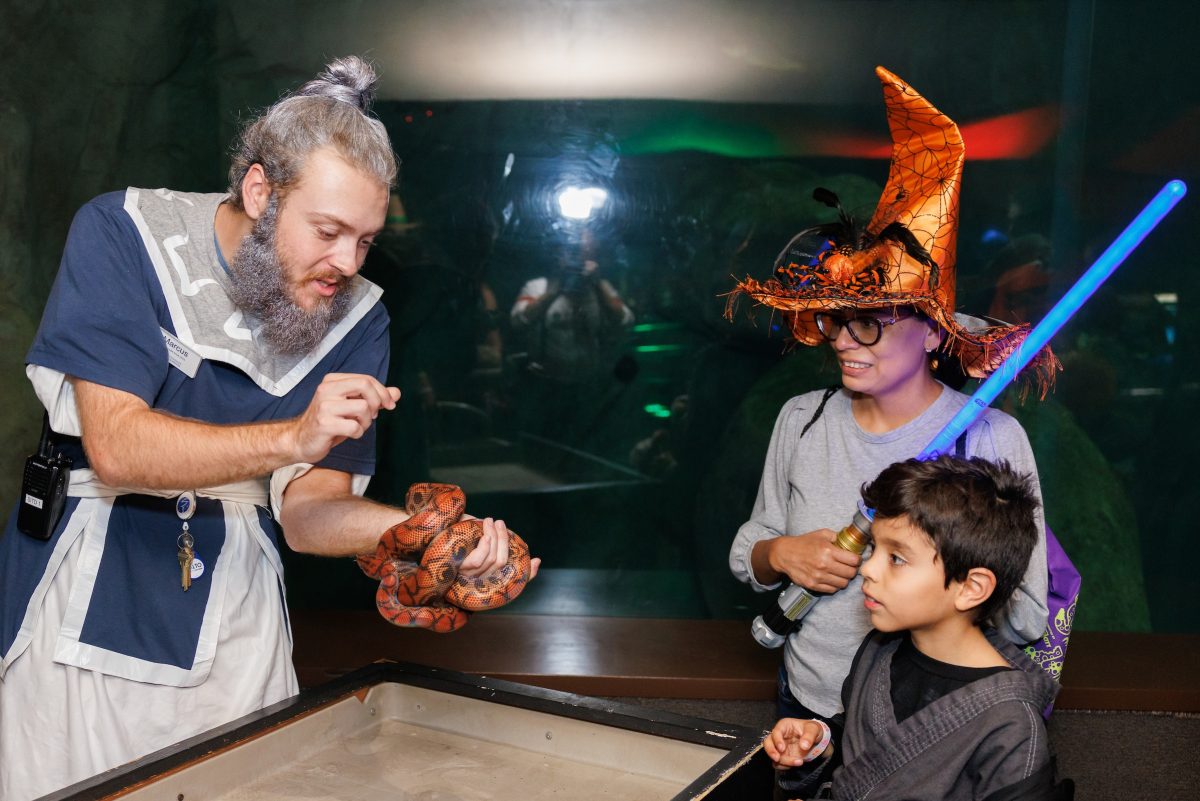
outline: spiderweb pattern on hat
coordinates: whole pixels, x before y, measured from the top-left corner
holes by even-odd
[[[991,373],[1026,338],[1030,325],[992,324],[954,314],[956,241],[964,147],[957,125],[902,80],[880,66],[876,71],[883,86],[893,147],[888,180],[871,220],[864,226],[842,208],[834,192],[817,188],[813,197],[838,210],[838,221],[809,228],[792,239],[777,258],[773,277],[761,282],[748,276],[729,293],[726,315],[732,317],[737,299],[744,294],[757,303],[784,312],[796,341],[812,346],[824,341],[813,320],[813,311],[912,306],[937,322],[948,333],[944,351],[958,359],[967,374],[980,379]],[[1060,365],[1046,347],[1024,371],[1045,395]]]

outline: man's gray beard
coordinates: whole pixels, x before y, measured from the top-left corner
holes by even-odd
[[[261,325],[261,336],[274,351],[281,355],[298,355],[312,351],[324,337],[330,328],[347,315],[352,299],[348,286],[343,283],[329,301],[322,301],[310,312],[293,302],[287,280],[286,271],[276,249],[277,197],[272,195],[266,210],[255,223],[250,234],[246,236],[230,263],[231,299],[240,310]]]

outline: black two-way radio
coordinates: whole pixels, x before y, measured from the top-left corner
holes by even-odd
[[[70,473],[70,459],[62,454],[55,454],[47,413],[43,421],[43,428],[37,452],[28,457],[25,464],[17,524],[20,531],[36,539],[45,541],[50,539],[64,510]]]

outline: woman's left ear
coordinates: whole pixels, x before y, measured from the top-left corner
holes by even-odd
[[[955,604],[957,611],[966,611],[977,607],[990,597],[996,587],[996,577],[990,569],[978,567],[970,569],[964,580],[959,583],[958,595],[955,600]]]
[[[930,322],[930,329],[927,333],[924,344],[926,352],[929,353],[940,348],[945,333],[939,325],[931,319]]]

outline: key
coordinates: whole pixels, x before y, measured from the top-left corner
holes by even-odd
[[[184,592],[189,590],[191,582],[191,564],[193,557],[192,553],[186,549],[181,549],[178,554],[178,558],[181,569],[181,585]]]
[[[184,521],[182,533],[176,541],[179,548],[177,556],[181,570],[181,585],[184,592],[188,591],[191,584],[191,566],[194,556],[194,540],[188,529],[188,524]]]

